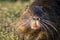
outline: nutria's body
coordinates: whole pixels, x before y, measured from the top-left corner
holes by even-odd
[[[58,37],[59,37],[59,33],[57,29],[56,30],[57,26],[57,23],[58,19],[57,18],[57,14],[55,9],[57,6],[57,4],[53,1],[55,0],[37,0],[30,5],[31,6],[26,7],[24,11],[22,12],[21,17],[17,20],[15,24],[16,28],[15,28],[19,38],[19,40],[59,40]],[[30,27],[31,21],[33,18],[31,17],[33,17],[36,16],[40,18],[40,21],[39,21],[41,25],[40,25],[39,29],[33,29]]]

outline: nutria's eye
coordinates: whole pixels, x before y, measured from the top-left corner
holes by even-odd
[[[34,16],[33,20],[39,20],[41,19],[37,17],[35,18]]]
[[[35,20],[35,18],[32,19]]]
[[[37,18],[37,20],[40,20],[40,18]]]

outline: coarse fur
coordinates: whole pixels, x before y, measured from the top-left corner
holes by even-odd
[[[57,5],[58,6],[54,0],[35,0],[32,4],[28,6],[23,10],[21,15],[20,18],[18,18],[14,24],[16,27],[15,28],[19,38],[19,40],[59,40],[60,35],[58,30],[57,27],[58,29],[57,24],[58,19],[57,16],[58,16],[56,10]],[[40,18],[40,22],[39,20],[40,24],[40,26],[41,28],[34,30],[35,29],[31,29],[30,24],[31,24],[31,20],[32,20],[34,16],[36,16]]]

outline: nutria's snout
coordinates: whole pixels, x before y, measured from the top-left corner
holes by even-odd
[[[40,27],[40,18],[39,17],[35,17],[35,15],[32,19],[30,25],[31,23],[31,29],[39,29]]]

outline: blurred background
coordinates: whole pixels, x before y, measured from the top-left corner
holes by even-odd
[[[9,25],[15,21],[13,20],[16,20],[19,16],[20,18],[20,14],[23,8],[24,10],[25,6],[30,4],[34,1],[32,0],[0,0],[0,40],[18,40],[18,38],[16,34],[14,29]]]

